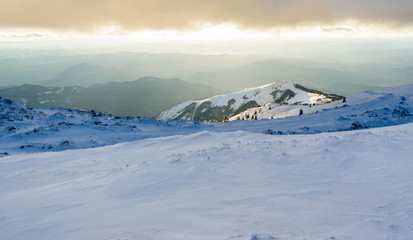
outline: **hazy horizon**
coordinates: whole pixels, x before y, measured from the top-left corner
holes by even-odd
[[[164,78],[178,78],[192,84],[200,84],[224,91],[257,86],[278,81],[296,82],[314,88],[344,95],[353,95],[362,91],[413,83],[413,65],[410,60],[413,56],[413,18],[410,13],[413,6],[412,1],[400,0],[391,2],[366,0],[341,2],[337,0],[291,1],[262,0],[220,1],[214,0],[205,2],[182,0],[127,1],[103,0],[98,4],[90,0],[83,1],[17,0],[12,2],[4,1],[0,12],[0,87],[14,86],[27,83],[45,86],[80,86],[89,87],[95,84],[132,81],[146,76]]]

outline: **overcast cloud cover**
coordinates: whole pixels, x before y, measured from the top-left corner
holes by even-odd
[[[194,27],[194,23],[207,22],[218,24],[231,22],[246,28],[263,29],[282,27],[291,27],[312,24],[334,24],[344,20],[351,19],[368,24],[375,24],[393,27],[405,27],[413,24],[413,0],[408,0],[0,0],[0,27],[48,28],[59,30],[73,30],[86,32],[91,31],[97,27],[106,25],[115,24],[126,30],[153,29],[184,29]]]

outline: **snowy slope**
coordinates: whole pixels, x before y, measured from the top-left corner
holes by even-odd
[[[413,190],[412,186],[413,124],[392,127],[311,135],[272,136],[239,131],[222,133],[207,131],[188,135],[149,139],[97,148],[33,154],[20,154],[0,159],[0,239],[96,239],[193,240],[232,239],[236,240],[289,239],[410,239],[413,235]]]
[[[411,170],[413,166],[413,84],[374,92],[367,92],[348,98],[346,103],[339,101],[327,104],[293,106],[273,104],[271,109],[261,109],[261,115],[257,112],[258,119],[273,116],[277,118],[254,121],[233,121],[226,123],[204,123],[184,121],[173,122],[133,117],[121,117],[103,113],[63,108],[28,108],[5,98],[0,98],[0,204],[0,239],[161,239],[165,240],[230,239],[238,240],[301,239],[410,239],[413,235],[413,176]],[[299,109],[303,109],[303,115],[298,116]]]
[[[274,83],[254,88],[252,88],[230,92],[226,94],[218,95],[207,99],[195,101],[187,101],[163,112],[157,118],[163,120],[169,119],[176,120],[182,119],[189,120],[197,120],[202,121],[221,118],[225,116],[232,116],[249,108],[263,105],[274,102],[288,104],[310,104],[331,102],[340,98],[339,96],[325,94],[305,88],[297,84],[286,82],[276,82]]]
[[[0,157],[22,152],[33,152],[60,151],[68,149],[89,148],[115,144],[120,142],[131,141],[151,137],[168,136],[178,134],[188,134],[196,131],[198,124],[195,122],[162,122],[152,119],[133,117],[125,117],[104,113],[66,108],[34,108],[26,107],[8,99],[0,97]]]
[[[361,122],[380,122],[385,123],[391,121],[395,122],[400,121],[404,122],[412,117],[413,109],[413,85],[406,85],[404,86],[380,90],[372,92],[365,92],[348,98],[344,101],[342,100],[327,104],[318,104],[294,105],[270,103],[263,106],[249,109],[230,118],[231,122],[238,119],[248,120],[274,119],[281,119],[299,116],[301,110],[302,114],[301,118],[305,118],[307,123],[310,119],[323,121],[322,124],[329,124],[325,121],[334,122],[348,121]]]
[[[388,126],[413,122],[413,84],[399,87],[371,92],[367,92],[348,98],[346,103],[339,101],[327,104],[305,105],[284,105],[274,104],[271,111],[261,113],[257,112],[258,119],[274,115],[274,119],[265,119],[257,121],[233,121],[226,123],[204,123],[184,121],[159,121],[150,119],[131,117],[120,117],[109,114],[62,108],[28,108],[4,98],[0,99],[0,157],[19,153],[53,151],[60,151],[68,149],[86,148],[110,145],[117,143],[156,137],[178,135],[185,135],[201,131],[233,132],[239,130],[257,133],[278,134],[309,134],[327,132],[341,131]],[[299,116],[299,109],[303,109],[303,115]]]

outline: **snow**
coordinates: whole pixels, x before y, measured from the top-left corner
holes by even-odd
[[[22,104],[26,105],[28,102],[29,101],[25,98],[20,98],[20,102],[22,102]]]
[[[204,131],[192,134],[148,139],[98,148],[31,154],[20,154],[0,159],[0,239],[241,239],[411,239],[413,220],[412,158],[413,124],[397,126],[357,131],[306,135],[273,136],[241,131],[231,132],[218,132]]]
[[[40,104],[45,104],[51,102],[51,100],[50,99],[47,99],[39,101]]]
[[[283,91],[287,90],[291,90],[297,94],[292,98],[285,101],[290,104],[299,103],[307,103],[309,104],[322,102],[323,103],[331,101],[327,97],[312,93],[308,93],[295,87],[293,83],[280,81],[258,87],[228,92],[228,93],[215,96],[207,99],[195,101],[187,101],[171,108],[163,112],[159,115],[158,119],[162,120],[173,119],[177,116],[188,106],[193,103],[196,103],[196,108],[205,102],[211,102],[211,107],[218,106],[226,106],[231,99],[235,99],[235,103],[231,105],[231,109],[237,109],[244,104],[250,101],[256,101],[258,105],[263,105],[274,102],[273,92],[277,90]]]
[[[166,240],[231,239],[238,240],[331,239],[413,239],[413,175],[411,171],[413,167],[413,84],[400,87],[365,93],[335,103],[309,106],[280,105],[265,105],[257,115],[261,118],[275,116],[280,119],[253,121],[234,121],[226,123],[203,123],[184,121],[173,122],[135,117],[118,117],[110,114],[63,108],[30,108],[0,97],[0,239],[162,239]],[[304,108],[304,115],[298,116],[298,107]]]
[[[61,88],[57,90],[56,89],[56,94],[61,94],[65,89],[65,87],[63,87]]]
[[[172,135],[177,134],[187,134],[197,131],[198,124],[194,122],[161,122],[151,119],[147,119],[136,117],[122,117],[104,113],[99,113],[75,109],[59,108],[28,108],[14,102],[10,105],[6,104],[0,106],[0,123],[2,123],[0,129],[0,154],[9,155],[20,153],[54,151],[60,151],[68,149],[72,149],[96,147],[146,138]],[[210,126],[204,126],[205,129]]]
[[[239,116],[241,119],[247,115],[252,115],[256,112],[257,119],[278,119],[291,117],[299,115],[300,109],[302,109],[304,115],[311,115],[314,120],[313,114],[321,114],[326,115],[321,118],[327,119],[333,116],[337,117],[348,118],[352,115],[359,114],[356,118],[369,113],[371,114],[375,113],[380,114],[379,111],[388,111],[390,114],[396,108],[401,108],[406,109],[412,112],[413,102],[413,84],[404,86],[380,90],[372,92],[366,92],[347,98],[345,103],[341,100],[331,103],[326,104],[296,105],[281,104],[273,103],[267,104],[261,107],[251,108],[241,113],[230,118],[231,121],[236,120]]]
[[[257,109],[251,109],[245,112],[253,114],[256,110],[259,121],[233,121],[226,123],[204,123],[185,121],[163,121],[134,117],[121,117],[103,113],[96,113],[80,110],[75,110],[63,108],[28,108],[14,102],[10,105],[5,103],[6,97],[0,101],[0,158],[2,153],[13,154],[31,152],[58,151],[70,149],[97,147],[148,138],[177,135],[185,135],[202,131],[232,132],[239,130],[257,133],[278,134],[307,134],[340,131],[388,126],[413,122],[413,85],[404,86],[372,92],[367,92],[348,98],[346,104],[341,101],[328,104],[319,104],[308,106],[270,104]],[[299,116],[299,109],[303,109],[303,115]],[[60,144],[68,140],[71,144]],[[269,118],[273,116],[273,120],[264,118]],[[267,106],[272,106],[270,111]]]

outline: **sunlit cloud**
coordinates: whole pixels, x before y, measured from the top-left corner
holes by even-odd
[[[71,31],[92,33],[106,26],[114,26],[122,31],[165,30],[188,30],[199,29],[199,24],[210,24],[220,26],[228,24],[234,24],[240,28],[262,30],[281,28],[294,28],[311,25],[327,26],[332,25],[336,26],[347,19],[352,19],[364,24],[373,24],[395,28],[409,28],[413,22],[413,1],[409,0],[315,0],[211,0],[205,1],[183,0],[83,0],[15,0],[11,1],[1,0],[0,15],[0,27],[12,28],[17,27],[50,29],[62,31]]]
[[[122,29],[119,25],[113,25],[101,26],[91,33],[83,32],[69,32],[48,30],[40,31],[30,31],[30,29],[19,29],[19,31],[7,31],[0,32],[0,41],[14,40],[15,41],[21,41],[41,39],[92,39],[109,40],[121,42],[146,42],[150,43],[163,42],[176,42],[185,43],[248,41],[272,40],[294,38],[316,38],[369,37],[381,35],[408,36],[413,36],[413,31],[390,31],[380,26],[372,25],[351,25],[344,23],[337,25],[318,25],[302,26],[293,28],[283,27],[263,30],[247,29],[232,23],[228,23],[216,25],[211,23],[197,23],[197,28],[191,29],[176,29],[164,30],[148,29],[131,31]]]
[[[25,32],[21,33],[17,32],[0,32],[0,39],[32,39],[51,38],[58,38],[59,36],[60,35],[51,33],[43,32]],[[65,35],[61,35],[60,37],[62,37]]]
[[[234,24],[226,24],[214,25],[210,23],[198,23],[198,29],[182,30],[170,30],[156,31],[152,30],[140,31],[131,32],[129,35],[125,35],[125,37],[129,37],[137,39],[163,39],[181,41],[210,41],[231,40],[254,39],[259,39],[266,38],[270,37],[270,33],[266,32],[261,32],[242,29],[238,26]]]
[[[324,32],[336,32],[334,31],[343,32],[352,32],[356,31],[356,28],[350,26],[344,25],[339,25],[337,26],[320,26],[316,29],[319,31]]]
[[[221,41],[257,39],[261,39],[275,37],[271,31],[256,31],[243,29],[236,25],[228,23],[226,24],[215,25],[210,23],[197,23],[197,29],[182,29],[160,30],[147,29],[143,30],[131,31],[124,30],[119,26],[113,25],[103,26],[95,29],[95,31],[91,33],[80,33],[64,34],[56,32],[25,32],[25,30],[20,30],[20,32],[0,32],[0,39],[12,39],[16,40],[48,38],[59,39],[75,38],[80,39],[90,38],[91,39],[110,39],[127,40],[146,41],[150,42],[157,41],[179,41],[190,42]]]

